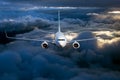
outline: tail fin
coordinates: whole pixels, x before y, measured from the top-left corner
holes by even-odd
[[[58,11],[58,31],[61,32],[60,23],[60,11]]]

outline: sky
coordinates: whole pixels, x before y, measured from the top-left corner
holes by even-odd
[[[16,3],[22,3],[33,4],[41,6],[73,6],[77,7],[80,6],[78,7],[82,6],[87,7],[85,6],[90,7],[120,7],[119,3],[120,5],[120,0],[33,0],[35,1],[31,0],[2,0],[5,1],[13,3],[15,2]]]

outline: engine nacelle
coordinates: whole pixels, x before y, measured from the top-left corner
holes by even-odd
[[[48,44],[45,40],[41,45],[41,47],[47,49],[48,48]]]
[[[72,44],[73,48],[78,49],[80,46],[80,44],[76,41]]]

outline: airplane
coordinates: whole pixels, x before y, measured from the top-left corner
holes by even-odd
[[[35,39],[23,38],[9,37],[6,32],[5,30],[5,32],[6,38],[11,39],[19,40],[30,41],[35,41],[42,42],[41,45],[41,47],[47,49],[49,44],[48,45],[49,42],[58,46],[59,47],[60,47],[64,48],[68,43],[72,43],[73,48],[76,49],[80,48],[80,46],[79,42],[83,41],[87,41],[92,40],[99,39],[99,37],[90,38],[86,39],[74,40],[68,42],[68,41],[64,34],[61,30],[60,21],[60,13],[58,10],[58,30],[55,34],[55,36],[54,40],[50,41],[51,40],[45,40]]]

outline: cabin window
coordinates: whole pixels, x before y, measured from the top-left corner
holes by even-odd
[[[65,41],[65,39],[58,39],[58,41]]]

